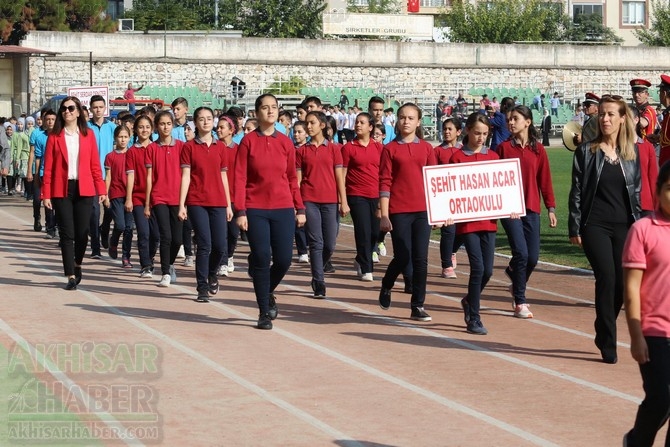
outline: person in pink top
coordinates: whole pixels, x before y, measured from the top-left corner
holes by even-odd
[[[631,339],[631,355],[638,362],[645,392],[645,398],[639,406],[633,428],[624,437],[624,447],[652,446],[658,430],[667,423],[670,412],[670,251],[667,244],[670,239],[670,163],[665,163],[660,169],[656,185],[656,196],[658,204],[656,211],[634,223],[628,233],[624,247],[623,263],[625,288],[624,293],[626,318]],[[664,445],[670,445],[670,432],[667,432]]]
[[[125,210],[124,206],[126,191],[127,176],[126,171],[126,160],[127,146],[130,139],[130,131],[124,126],[119,126],[114,130],[115,149],[106,156],[104,166],[106,173],[107,199],[103,202],[105,207],[111,210],[114,226],[108,249],[109,257],[117,260],[119,240],[123,234],[122,247],[122,268],[132,268],[130,261],[130,254],[132,243],[134,221],[132,213]]]
[[[274,129],[279,113],[278,101],[273,94],[263,94],[255,100],[255,109],[259,126],[253,131],[245,135],[239,146],[236,158],[233,193],[237,216],[237,223],[241,230],[248,231],[248,240],[251,252],[249,259],[249,273],[252,278],[259,311],[258,329],[270,330],[278,313],[274,292],[290,267],[295,226],[303,226],[305,222],[305,210],[297,180],[295,156],[296,151],[292,142],[287,136]]]
[[[124,99],[130,102],[128,104],[129,108],[129,112],[134,115],[136,111],[135,98],[135,93],[143,89],[145,85],[143,85],[138,88],[133,88],[133,83],[128,83],[127,88],[124,93]]]
[[[380,164],[380,206],[381,212],[380,231],[391,231],[394,255],[383,278],[379,298],[380,308],[387,310],[391,303],[391,290],[397,278],[409,263],[413,265],[412,282],[411,310],[410,319],[418,321],[431,321],[431,317],[424,309],[426,290],[428,251],[431,229],[428,220],[423,182],[423,167],[436,164],[435,154],[432,146],[422,138],[421,120],[422,116],[421,108],[412,103],[407,103],[399,108],[396,129],[397,137],[383,148]]]
[[[540,243],[540,229],[541,197],[548,212],[549,226],[554,229],[557,224],[555,209],[556,203],[553,188],[550,168],[546,150],[538,140],[539,136],[533,122],[532,112],[527,106],[518,105],[511,110],[508,120],[511,137],[497,146],[496,151],[502,159],[519,159],[525,203],[526,215],[519,219],[507,218],[500,221],[506,233],[513,255],[505,271],[506,275],[513,281],[509,289],[513,299],[514,316],[518,318],[533,318],[526,300],[526,285],[539,259]]]

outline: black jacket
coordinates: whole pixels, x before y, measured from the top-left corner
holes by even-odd
[[[590,143],[584,143],[577,148],[574,154],[572,173],[572,184],[569,196],[569,209],[568,228],[570,237],[580,236],[588,220],[604,161],[604,154],[600,149],[593,153],[590,149]],[[638,220],[641,211],[640,198],[641,181],[638,148],[635,144],[636,160],[619,160],[624,176],[632,213],[632,220]]]

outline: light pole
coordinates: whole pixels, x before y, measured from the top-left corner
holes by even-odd
[[[215,21],[214,26],[215,24],[215,29],[218,29],[219,25],[219,0],[214,0],[214,15]]]

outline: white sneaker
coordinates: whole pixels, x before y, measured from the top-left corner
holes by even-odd
[[[176,258],[182,259],[185,258],[185,254],[183,245],[181,245],[179,250],[177,254]]]
[[[309,255],[307,254],[300,254],[298,258],[298,263],[309,263]]]
[[[187,267],[191,267],[194,265],[194,261],[193,256],[185,256],[183,263],[183,266]]]
[[[362,274],[362,271],[359,263],[355,260],[354,259],[353,264],[354,268],[358,277],[361,278]]]
[[[379,255],[384,256],[388,255],[387,254],[387,251],[384,242],[380,242],[378,245],[379,253]]]
[[[140,278],[152,278],[153,276],[151,268],[147,268],[149,267],[141,269],[140,274]]]
[[[217,276],[223,276],[228,277],[229,275],[229,273],[227,265],[222,265],[218,268],[217,272]]]
[[[372,262],[374,263],[378,263],[380,262],[379,258],[379,254],[378,256],[377,252],[373,252],[372,255]]]
[[[530,319],[534,317],[532,313],[529,309],[529,305],[525,304],[520,304],[516,305],[514,312],[514,316],[518,318],[526,319]]]
[[[374,280],[373,276],[371,272],[360,275],[360,281],[371,282]]]
[[[171,283],[176,283],[177,281],[176,269],[175,269],[174,265],[170,265],[169,270],[169,272]]]
[[[167,275],[162,275],[160,282],[158,283],[158,287],[169,287],[171,282],[171,278],[169,274],[165,274]]]
[[[227,264],[228,269],[228,273],[230,273],[234,272],[235,269],[233,257],[230,257],[228,260],[228,266]]]

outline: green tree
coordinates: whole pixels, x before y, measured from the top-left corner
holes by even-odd
[[[602,22],[602,16],[599,14],[579,14],[574,17],[574,22],[570,24],[566,27],[564,39],[562,40],[579,42],[588,41],[607,43],[618,42],[623,42],[623,39],[617,36],[612,29],[605,26]]]
[[[235,28],[243,31],[244,36],[251,37],[282,38],[318,38],[322,36],[322,14],[327,5],[325,0],[237,0],[237,9],[238,13]]]
[[[203,30],[212,29],[214,24],[214,14],[211,2],[204,2],[196,0],[134,0],[133,9],[125,13],[124,18],[134,18],[136,30]]]
[[[348,0],[347,10],[350,12],[359,13],[368,13],[391,14],[397,14],[401,12],[401,6],[399,0],[368,0],[368,6],[359,6],[355,0]]]
[[[650,29],[643,29],[635,30],[635,35],[644,45],[653,46],[670,46],[670,4],[655,1],[653,4],[653,15],[651,21],[651,25]]]
[[[6,44],[10,43],[15,44],[20,40],[21,35],[23,18],[25,6],[25,0],[22,1],[4,2],[0,5],[0,44]]]

